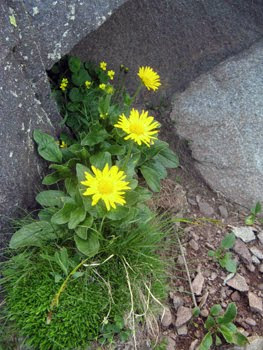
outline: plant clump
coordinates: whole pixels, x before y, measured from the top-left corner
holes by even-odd
[[[165,249],[166,238],[173,228],[170,219],[154,212],[147,205],[153,193],[160,190],[161,182],[167,175],[167,168],[178,167],[178,159],[167,143],[158,139],[159,124],[147,111],[134,109],[133,105],[140,91],[145,88],[156,91],[161,84],[159,75],[150,67],[141,67],[138,74],[140,79],[138,87],[132,96],[125,87],[128,69],[121,65],[119,78],[104,60],[98,66],[88,62],[82,62],[76,57],[67,57],[51,69],[50,76],[53,95],[57,102],[65,125],[71,130],[71,135],[62,133],[58,140],[40,130],[35,130],[33,136],[40,156],[50,163],[50,173],[45,176],[42,182],[47,188],[36,195],[39,211],[22,221],[10,240],[9,258],[2,266],[2,284],[5,294],[5,304],[3,308],[3,317],[7,327],[11,327],[16,337],[22,337],[25,343],[35,349],[46,350],[69,349],[86,349],[95,341],[113,343],[116,335],[125,341],[131,335],[136,349],[136,326],[149,316],[154,317],[155,310],[159,309],[166,294],[167,264],[157,252]]]

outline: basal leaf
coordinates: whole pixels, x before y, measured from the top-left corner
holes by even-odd
[[[221,243],[221,247],[225,249],[229,249],[233,247],[235,243],[236,239],[236,237],[234,233],[229,233],[231,234],[227,234],[224,238]]]
[[[70,218],[68,223],[68,227],[69,229],[73,229],[77,227],[77,225],[83,221],[85,221],[84,220],[86,216],[86,212],[84,208],[82,207],[77,207],[72,210],[70,214]]]
[[[222,308],[220,304],[216,304],[212,306],[210,310],[210,314],[213,316],[218,316],[222,310]]]
[[[38,130],[34,130],[33,136],[35,141],[38,145],[38,153],[46,160],[53,162],[60,163],[62,160],[62,153],[58,145],[53,137],[49,135]]]
[[[69,222],[71,213],[75,208],[75,204],[71,203],[65,203],[65,204],[62,209],[61,209],[54,214],[51,219],[51,222],[55,224],[60,225],[65,224]]]
[[[15,249],[23,247],[31,246],[35,246],[42,247],[43,243],[47,241],[56,239],[57,237],[52,226],[49,222],[43,221],[38,221],[24,226],[20,229],[14,233],[10,241],[9,245],[11,249]]]
[[[61,201],[61,197],[65,196],[65,193],[61,191],[55,190],[46,190],[48,191],[43,191],[39,193],[36,197],[36,200],[41,206],[46,207],[51,207],[55,206],[56,207],[60,207],[62,203]]]
[[[141,172],[146,182],[150,189],[154,192],[159,192],[160,190],[161,185],[160,184],[160,180],[158,174],[154,169],[144,166],[143,165],[140,169]]]
[[[213,342],[211,333],[209,331],[204,337],[199,347],[199,350],[209,350]]]
[[[236,317],[237,313],[237,309],[235,303],[230,303],[227,308],[223,316],[217,319],[220,324],[226,324],[233,321]]]
[[[98,253],[100,245],[98,237],[96,233],[92,231],[90,231],[88,236],[86,240],[82,239],[76,235],[74,235],[74,239],[77,247],[80,252],[87,256],[92,257]]]

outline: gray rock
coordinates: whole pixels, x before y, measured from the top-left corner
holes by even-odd
[[[257,237],[262,245],[263,245],[263,231],[261,231],[257,236]]]
[[[200,272],[198,272],[198,273],[194,279],[192,283],[192,287],[193,291],[196,295],[201,295],[205,279],[204,278],[203,274]]]
[[[195,241],[197,240],[192,239],[189,241],[189,245],[193,250],[198,251],[199,250],[199,246],[197,242]]]
[[[177,327],[177,332],[179,336],[187,335],[188,331],[187,327],[188,326],[184,325],[182,326],[178,328]]]
[[[202,311],[201,309],[200,315],[203,317],[207,318],[209,314],[209,311],[207,309],[203,309]]]
[[[247,243],[253,241],[251,240],[255,240],[256,238],[253,228],[251,227],[243,226],[245,227],[233,227],[233,232],[235,235],[237,237],[241,239],[245,242]]]
[[[167,342],[166,349],[167,350],[176,350],[176,343],[174,339],[170,337],[166,337]]]
[[[48,0],[34,2],[30,0],[19,1],[9,0],[1,0],[0,21],[1,25],[0,32],[0,114],[1,126],[0,131],[1,167],[0,182],[0,246],[4,246],[10,235],[9,221],[19,214],[19,209],[30,211],[36,207],[34,199],[36,192],[41,188],[41,179],[48,166],[36,155],[35,148],[32,138],[33,129],[40,129],[56,136],[60,131],[59,124],[61,120],[55,103],[51,97],[51,91],[46,71],[88,33],[99,27],[124,0],[92,0],[88,1],[74,0],[67,2]],[[16,24],[12,26],[9,16],[15,17]]]
[[[248,286],[246,281],[244,277],[237,273],[234,277],[227,281],[226,284],[234,289],[239,291],[241,292],[245,292],[249,290],[249,286]]]
[[[202,214],[206,216],[212,216],[214,214],[214,210],[210,205],[209,203],[203,201],[199,201],[201,202],[198,202],[199,209]]]
[[[184,303],[183,299],[181,297],[174,295],[173,297],[173,301],[174,309],[177,311],[179,307],[183,305]]]
[[[176,129],[180,136],[190,141],[190,146],[193,157],[196,161],[196,167],[206,181],[214,190],[219,191],[232,200],[249,208],[257,201],[263,201],[263,164],[262,160],[263,146],[263,125],[262,121],[263,115],[263,102],[262,98],[263,80],[263,63],[262,59],[263,39],[247,50],[225,61],[209,72],[200,76],[183,92],[175,94],[173,110],[171,117],[176,123]]]
[[[176,327],[179,328],[183,325],[187,323],[192,317],[192,312],[191,308],[183,307],[185,306],[180,306],[177,312],[177,318],[175,324]]]
[[[259,267],[259,270],[262,274],[263,272],[263,265],[262,263]]]
[[[247,324],[253,327],[257,325],[257,324],[255,320],[251,318],[246,318],[245,321]]]
[[[236,291],[232,293],[231,296],[231,300],[235,302],[240,301],[241,298],[239,293],[240,292]]]
[[[254,255],[252,257],[252,262],[257,265],[261,264],[260,263],[260,260]]]
[[[262,313],[263,311],[263,307],[262,298],[258,297],[255,293],[249,292],[248,295],[249,305],[252,311]]]
[[[192,342],[191,343],[189,350],[196,350],[197,348],[198,343],[198,339],[196,339]]]
[[[170,310],[171,309],[166,308],[165,311],[165,312],[161,320],[161,322],[164,327],[168,327],[172,324],[173,320],[172,314]]]
[[[218,208],[221,216],[224,218],[227,218],[228,216],[228,212],[226,207],[222,205],[221,204]]]
[[[251,247],[250,250],[252,253],[253,254],[259,259],[262,260],[263,258],[263,253],[259,248],[255,247]]]
[[[235,346],[230,348],[229,350],[262,350],[263,348],[263,337],[253,336],[248,338],[249,343],[245,346],[243,347]]]
[[[242,259],[245,263],[250,264],[252,263],[252,260],[251,255],[247,246],[244,242],[239,239],[236,240],[236,241],[233,249],[235,253],[237,253]]]

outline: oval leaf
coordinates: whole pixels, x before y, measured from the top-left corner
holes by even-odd
[[[36,201],[42,206],[44,207],[48,207],[57,206],[57,207],[61,206],[61,197],[65,196],[65,193],[61,191],[55,190],[50,190],[46,191],[43,191],[39,193],[36,197]]]
[[[82,239],[76,235],[74,235],[74,239],[77,247],[80,252],[87,256],[92,257],[98,253],[100,245],[99,240],[96,233],[91,231],[86,240]]]
[[[199,347],[199,350],[206,350],[210,349],[211,346],[213,341],[212,338],[212,337],[211,333],[207,333],[203,339]]]

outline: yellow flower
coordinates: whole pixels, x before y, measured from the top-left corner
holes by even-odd
[[[114,125],[114,126],[123,130],[128,135],[124,139],[126,140],[131,139],[139,145],[143,143],[149,146],[154,143],[153,139],[158,139],[154,136],[160,131],[155,129],[161,126],[160,124],[154,120],[153,116],[148,116],[148,111],[142,111],[141,116],[138,110],[132,109],[128,118],[123,114],[119,116],[118,123]]]
[[[109,70],[107,73],[107,74],[112,81],[114,78],[115,72],[113,70]]]
[[[113,94],[114,93],[114,89],[112,85],[107,85],[106,90],[107,94]]]
[[[99,85],[99,87],[101,90],[105,90],[106,86],[103,82],[102,84]]]
[[[68,83],[68,79],[67,78],[63,78],[60,85],[60,89],[63,91],[65,91],[67,87]]]
[[[122,170],[121,172],[117,166],[112,166],[110,169],[107,163],[102,171],[93,166],[91,166],[94,176],[85,171],[85,180],[80,183],[87,187],[87,188],[83,194],[85,196],[92,196],[92,206],[96,205],[101,198],[104,202],[108,211],[112,208],[115,209],[117,204],[124,205],[126,202],[123,196],[126,190],[130,189],[129,185],[128,187],[129,182],[122,181],[125,179],[126,175]]]
[[[100,113],[100,118],[105,119],[106,117],[107,119],[108,113]]]
[[[85,85],[87,89],[89,89],[91,85],[91,82],[87,80],[86,82],[85,80]]]
[[[105,71],[107,68],[107,63],[103,61],[101,62],[100,63],[100,68]]]
[[[60,148],[67,148],[67,144],[62,140],[60,144]]]
[[[142,81],[142,82],[146,87],[149,90],[157,90],[161,84],[160,81],[160,77],[151,67],[145,66],[147,67],[140,67],[137,75],[138,75]]]

